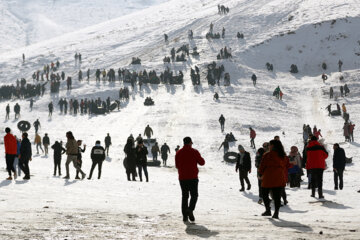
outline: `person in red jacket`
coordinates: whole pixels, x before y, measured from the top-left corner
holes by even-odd
[[[328,156],[328,154],[325,148],[318,142],[316,137],[314,135],[311,139],[311,140],[307,146],[306,150],[307,160],[306,165],[306,169],[310,171],[311,177],[311,184],[312,192],[311,197],[315,197],[315,192],[317,186],[318,189],[319,199],[324,198],[322,189],[323,177],[323,172],[326,167],[326,161],[325,161]]]
[[[202,166],[205,164],[205,161],[197,150],[192,148],[192,141],[190,137],[185,137],[183,140],[184,144],[183,148],[176,152],[175,160],[175,164],[178,171],[180,185],[182,192],[182,209],[183,221],[187,222],[189,218],[191,222],[195,221],[195,216],[194,218],[193,212],[195,208],[198,197],[198,173],[199,171],[197,166],[198,164]],[[188,202],[189,196],[189,192],[191,196],[190,203]]]
[[[15,137],[10,133],[11,131],[11,129],[7,127],[5,130],[6,134],[4,137],[5,152],[6,156],[6,161],[7,169],[9,176],[7,179],[8,180],[12,180],[12,177],[11,172],[15,173],[14,174],[14,178],[16,179],[16,172],[14,166],[14,162],[15,158],[17,155],[17,141]]]
[[[249,128],[250,132],[250,139],[251,147],[255,149],[255,144],[254,140],[256,136],[256,134],[255,129],[254,131],[251,127]]]
[[[279,140],[271,140],[270,142],[269,151],[264,154],[258,171],[261,176],[262,182],[262,192],[264,203],[266,210],[261,216],[271,216],[271,212],[269,194],[271,190],[273,194],[273,198],[275,205],[275,211],[272,217],[275,218],[279,218],[279,211],[281,204],[281,197],[283,189],[286,185],[285,171],[287,163],[286,158],[287,158],[282,144]]]

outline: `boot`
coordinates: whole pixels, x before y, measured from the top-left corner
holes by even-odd
[[[247,190],[250,190],[251,188],[251,184],[249,184],[247,188]]]
[[[323,199],[324,198],[322,188],[318,188],[319,199]]]
[[[279,213],[279,210],[275,210],[274,214],[273,214],[272,218],[279,219],[279,215],[278,217]]]
[[[315,197],[315,188],[312,188],[312,192],[311,197]]]
[[[261,214],[263,215],[261,216],[271,216],[271,208],[269,207],[267,207],[265,212]]]

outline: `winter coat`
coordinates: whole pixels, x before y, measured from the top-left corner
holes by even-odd
[[[112,144],[111,141],[111,137],[110,136],[106,136],[104,142],[105,142],[105,146],[110,146]]]
[[[76,155],[77,157],[78,153],[78,145],[76,140],[74,139],[68,139],[68,140],[65,147],[66,147],[66,154],[69,155]]]
[[[309,136],[309,135],[306,129],[303,131],[303,140],[306,141],[308,140]]]
[[[264,153],[263,158],[262,158],[259,170],[259,174],[262,176],[262,187],[265,188],[281,187],[285,187],[286,183],[286,176],[284,176],[285,171],[288,169],[286,169],[287,161],[286,163],[286,158],[280,158],[277,153],[278,152],[272,151]]]
[[[160,150],[158,145],[154,145],[151,149],[151,153],[154,155],[155,154],[160,153]]]
[[[48,136],[44,136],[43,139],[43,145],[47,145],[45,144],[49,145],[50,143],[49,137]]]
[[[350,135],[349,132],[349,124],[344,124],[343,129],[344,130],[343,133],[344,136],[347,137]]]
[[[184,145],[184,147],[178,151],[177,152],[175,158],[175,165],[178,170],[179,180],[185,180],[198,179],[198,173],[199,171],[197,165],[201,165],[201,166],[205,164],[205,160],[201,157],[200,153],[195,149],[194,149],[189,145]]]
[[[16,155],[17,153],[17,141],[15,137],[12,134],[8,133],[4,136],[5,154]]]
[[[36,135],[34,140],[35,144],[41,144],[41,139],[40,135],[36,134],[38,135]]]
[[[333,168],[342,170],[345,169],[346,161],[346,157],[345,152],[343,148],[338,147],[335,151],[334,149],[333,162]]]
[[[144,136],[145,134],[148,138],[152,137],[150,136],[153,135],[153,129],[152,131],[151,127],[146,127],[144,132]]]
[[[17,155],[20,155],[20,152],[21,142],[17,140]]]
[[[136,149],[130,144],[126,144],[124,148],[124,151],[126,155],[126,157],[124,161],[125,168],[129,171],[132,171],[136,169]]]
[[[224,141],[221,145],[219,149],[221,149],[221,147],[224,147],[224,149],[229,149],[229,142],[228,141]]]
[[[28,138],[24,138],[22,141],[20,149],[21,160],[28,160],[32,157],[32,153],[31,144]]]
[[[141,146],[137,146],[136,149],[136,164],[142,166],[147,166],[147,157],[148,151],[146,147],[145,146],[139,147]]]
[[[86,148],[85,150],[85,146],[82,150],[81,147],[78,147],[78,151],[77,158],[79,161],[82,161],[82,154],[81,153],[85,152]]]
[[[225,123],[225,119],[222,115],[219,119],[219,121],[221,124]]]
[[[54,151],[54,160],[61,160],[61,155],[66,152],[66,149],[62,147],[62,145],[58,142],[54,142],[56,143],[51,146],[51,147]]]
[[[250,138],[255,138],[256,136],[256,132],[254,130],[250,130]]]
[[[251,169],[251,158],[249,152],[246,152],[245,150],[244,154],[243,161],[244,162],[240,163],[241,160],[241,156],[240,152],[237,156],[236,170],[240,169],[241,170],[250,171]]]
[[[317,141],[310,141],[306,149],[307,159],[306,165],[306,169],[310,170],[311,169],[325,169],[326,167],[326,161],[325,161],[328,156],[328,154],[325,148]]]
[[[91,151],[91,157],[92,161],[104,161],[105,159],[105,149],[101,146],[94,146]]]
[[[350,124],[349,127],[349,134],[353,134],[354,129],[355,125],[356,124]]]
[[[163,156],[167,156],[168,154],[169,152],[170,154],[170,147],[169,149],[168,145],[163,145],[161,148],[161,155]]]
[[[314,134],[314,135],[318,140],[321,135],[322,138],[321,132],[320,131],[316,131]]]

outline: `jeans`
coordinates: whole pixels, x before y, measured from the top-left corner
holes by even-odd
[[[244,187],[244,179],[246,182],[248,187],[251,186],[250,182],[248,178],[248,171],[247,171],[243,169],[239,169],[239,175],[241,186],[243,189]]]
[[[61,174],[61,158],[59,159],[54,159],[54,175],[56,175],[56,171],[58,168],[59,177]]]
[[[14,162],[14,166],[15,172],[17,168],[18,173],[16,174],[19,176],[21,176],[21,169],[19,163],[19,158],[17,157],[15,157]]]
[[[251,138],[250,143],[251,143],[251,147],[255,149],[255,145],[254,138]]]
[[[182,192],[182,213],[184,217],[186,217],[188,213],[187,213],[190,209],[190,211],[194,211],[195,209],[198,197],[198,184],[199,180],[197,179],[192,179],[190,180],[180,180],[180,185]],[[191,197],[190,200],[190,204],[188,200],[188,198],[189,200],[189,193]]]
[[[44,144],[45,154],[48,155],[48,144]]]
[[[89,179],[91,179],[93,172],[94,168],[95,170],[96,165],[98,165],[98,179],[100,179],[101,175],[102,163],[104,162],[101,160],[93,160],[92,165],[90,172]]]
[[[280,208],[281,204],[281,196],[283,191],[283,187],[277,187],[275,188],[262,188],[262,190],[263,198],[266,209],[266,210],[270,210],[270,203],[269,194],[271,190],[273,194],[273,198],[275,206],[275,212],[278,212]]]
[[[159,153],[156,152],[152,153],[153,157],[153,161],[156,161],[157,159],[158,154]]]
[[[30,172],[28,164],[29,163],[29,159],[20,159],[19,162],[20,167],[23,172],[24,172],[25,176],[26,177],[30,177]]]
[[[324,195],[322,193],[323,177],[323,173],[324,169],[320,169],[320,168],[318,169],[311,169],[311,181],[312,195],[316,194],[315,193],[315,188],[318,188],[318,192],[319,196],[320,196]]]
[[[37,143],[39,144],[36,144],[37,154],[39,154],[39,146],[42,151],[43,153],[44,151],[42,148],[41,143]]]
[[[16,172],[14,166],[14,162],[16,155],[8,154],[6,154],[6,164],[8,173],[11,178],[11,172],[15,172],[14,173]]]
[[[343,188],[343,173],[344,169],[336,169],[336,171],[334,171],[334,179],[335,189],[339,189],[338,188],[339,185],[340,190],[344,189]],[[338,180],[340,180],[340,184],[338,185]]]
[[[144,174],[146,178],[146,181],[148,181],[148,175],[147,166],[145,165],[137,165],[138,169],[138,170],[140,181],[142,181],[142,170],[144,170]]]

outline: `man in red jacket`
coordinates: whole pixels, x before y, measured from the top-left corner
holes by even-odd
[[[254,131],[251,127],[249,128],[250,132],[250,139],[251,147],[255,149],[255,144],[254,140],[256,136],[256,134],[255,129]]]
[[[306,167],[310,172],[311,176],[311,182],[312,192],[311,197],[315,197],[315,190],[317,186],[318,190],[319,198],[324,198],[322,189],[323,177],[323,172],[326,167],[326,161],[325,161],[328,156],[328,154],[325,148],[318,142],[316,137],[314,136],[313,136],[306,149],[307,158]]]
[[[7,169],[9,176],[7,179],[8,180],[12,180],[12,177],[11,172],[15,173],[14,174],[14,178],[16,179],[16,172],[14,166],[14,161],[17,154],[17,141],[15,137],[9,132],[11,132],[10,128],[7,127],[5,130],[6,134],[4,137],[5,152],[6,156],[6,161]]]
[[[204,165],[205,161],[197,150],[192,148],[192,141],[190,137],[186,137],[183,139],[184,147],[177,152],[175,158],[175,163],[178,170],[180,186],[182,191],[182,209],[183,221],[187,223],[188,217],[192,223],[195,219],[193,212],[195,208],[198,196],[198,173],[199,171],[197,165]],[[189,196],[189,192],[191,196],[190,203],[188,202]]]

